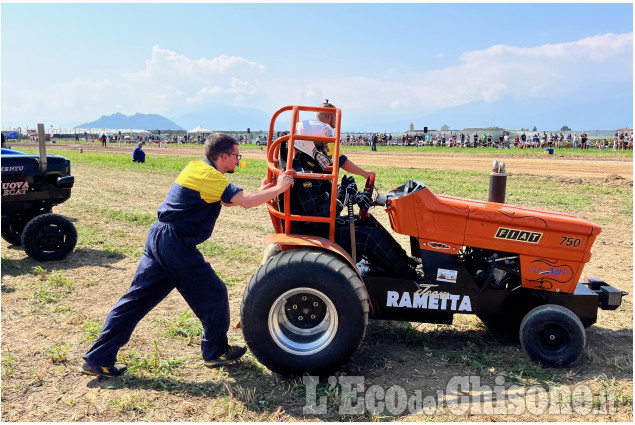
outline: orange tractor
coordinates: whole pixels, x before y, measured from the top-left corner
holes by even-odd
[[[289,191],[267,205],[276,233],[267,235],[266,242],[271,244],[259,269],[252,277],[244,293],[241,308],[241,323],[246,343],[258,360],[273,371],[285,375],[329,373],[345,363],[361,345],[369,319],[451,324],[456,313],[477,315],[492,331],[516,334],[531,360],[548,367],[568,367],[579,360],[586,341],[585,328],[597,322],[597,309],[615,310],[626,293],[598,279],[579,282],[584,266],[591,258],[590,249],[601,229],[596,223],[570,215],[504,204],[504,171],[499,167],[490,179],[490,201],[485,202],[434,194],[424,183],[412,180],[386,194],[374,196],[373,204],[384,206],[394,232],[410,236],[410,256],[420,262],[418,280],[405,279],[376,272],[343,248],[333,241],[337,217],[336,196],[331,195],[331,213],[328,218],[292,214]],[[292,169],[296,141],[305,140],[333,144],[333,165],[321,173],[295,173],[296,179],[328,180],[333,195],[338,193],[341,110],[334,108],[288,106],[277,111],[271,120],[267,144],[268,180],[273,181],[282,171]],[[295,131],[301,111],[336,113],[335,137],[299,135]],[[329,238],[294,233],[295,222],[326,223],[329,227]],[[292,112],[290,132],[274,140],[274,126],[277,118],[286,111]],[[373,194],[375,180],[373,175],[366,183],[365,194]],[[358,215],[363,216],[369,213],[362,207]],[[353,224],[356,216],[347,217]]]

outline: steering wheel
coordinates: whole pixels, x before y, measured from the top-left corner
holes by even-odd
[[[375,178],[375,173],[371,173],[367,179],[365,187],[363,192],[371,199],[373,195],[374,190]],[[360,220],[364,220],[368,214],[368,207],[360,208],[359,214]]]

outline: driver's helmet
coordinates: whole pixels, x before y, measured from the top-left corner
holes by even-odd
[[[332,158],[324,152],[324,147],[326,143],[310,141],[306,140],[296,140],[294,144],[295,148],[300,151],[306,154],[315,159],[315,160],[323,169],[328,166],[332,166],[333,162]]]

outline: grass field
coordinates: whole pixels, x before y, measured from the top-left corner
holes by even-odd
[[[364,376],[366,389],[376,384],[385,389],[398,384],[410,392],[421,391],[424,396],[437,394],[453,376],[479,376],[483,384],[497,385],[497,376],[527,392],[534,386],[562,385],[572,389],[581,386],[589,387],[599,408],[602,394],[613,394],[611,408],[599,413],[533,412],[524,411],[509,415],[472,412],[456,415],[443,408],[427,413],[393,413],[389,407],[378,413],[340,414],[342,387],[323,382],[317,386],[317,397],[325,397],[329,409],[322,415],[305,414],[306,394],[302,380],[287,380],[270,373],[249,352],[238,366],[212,370],[203,368],[200,353],[201,326],[176,290],[142,321],[118,359],[131,368],[123,378],[98,380],[78,374],[81,358],[98,334],[108,311],[129,286],[158,206],[185,163],[199,156],[149,156],[147,164],[132,164],[128,155],[56,150],[70,159],[76,182],[71,199],[54,210],[71,218],[80,234],[76,250],[62,261],[41,264],[28,258],[23,251],[2,241],[2,419],[6,421],[340,421],[431,421],[562,421],[632,421],[633,296],[627,296],[619,310],[611,312],[600,311],[598,323],[587,330],[588,342],[582,363],[573,369],[544,369],[530,362],[517,342],[493,336],[476,317],[457,315],[453,326],[407,323],[372,322],[363,348],[337,376]],[[633,205],[632,180],[569,179],[514,175],[507,183],[507,203],[549,209],[582,216],[600,224],[603,229],[594,246],[592,259],[583,275],[600,275],[614,286],[633,293],[632,253]],[[223,208],[212,238],[199,247],[228,286],[233,324],[239,320],[240,298],[252,274],[257,270],[264,245],[260,243],[273,226],[263,205],[255,209]],[[383,193],[411,178],[426,183],[434,192],[477,199],[487,199],[488,173],[386,167],[376,167],[378,190]],[[228,178],[247,190],[256,190],[267,169],[263,160],[252,160]],[[242,342],[241,330],[230,328],[229,341]],[[389,228],[384,213],[379,207],[372,212]],[[397,236],[404,246],[408,239]]]
[[[426,147],[404,146],[378,146],[378,149],[383,152],[410,152],[418,154],[449,154],[458,153],[474,155],[485,155],[490,156],[500,153],[523,156],[533,156],[543,153],[544,149],[519,149],[476,148],[438,147],[424,146]],[[613,151],[611,143],[611,148],[604,150],[598,150],[593,147],[587,150],[564,147],[555,148],[555,154],[567,157],[576,156],[589,157],[626,158],[633,159],[633,150],[621,150]],[[100,142],[87,142],[81,138],[78,142],[66,138],[61,140],[56,140],[56,144],[64,146],[92,146],[99,145]],[[342,145],[343,152],[369,151],[370,146],[346,146]],[[177,149],[181,149],[185,151],[196,145],[190,144],[169,144],[170,148]],[[260,149],[258,145],[252,143],[240,145],[241,149]],[[13,149],[19,149],[25,142],[14,143]],[[131,151],[135,144],[133,143],[123,143],[122,146],[131,146]],[[592,146],[594,146],[596,140],[592,140]],[[115,147],[119,143],[112,143]],[[151,144],[157,145],[153,141]]]

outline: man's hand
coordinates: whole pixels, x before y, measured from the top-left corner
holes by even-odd
[[[270,188],[274,186],[274,182],[273,181],[267,182],[267,178],[264,178],[261,184],[260,191]]]
[[[358,175],[363,177],[367,180],[372,173],[374,173],[372,171],[368,171],[361,168],[355,164],[349,159],[341,166],[341,168],[350,173]]]
[[[283,192],[293,185],[294,181],[291,171],[285,171],[278,176],[277,182],[275,185],[271,182],[266,184],[264,179],[259,192],[250,192],[240,191],[233,196],[230,201],[230,204],[223,204],[227,206],[241,206],[245,208],[249,208],[257,206],[269,201],[279,194]]]
[[[359,208],[363,210],[365,209],[366,210],[373,206],[372,194],[366,191],[362,191],[364,192],[357,192],[356,196],[355,197],[355,201]]]
[[[373,174],[375,173],[373,171],[369,171],[363,170],[363,174],[362,175],[367,181],[369,177]]]
[[[351,175],[350,177],[346,175],[342,177],[341,183],[338,187],[338,192],[337,197],[339,204],[345,205],[352,194],[354,196],[357,191],[357,187],[354,179]]]
[[[277,180],[277,183],[272,182],[267,182],[267,178],[263,179],[260,190],[261,191],[274,187],[278,187],[283,191],[288,188],[293,186],[294,180],[291,171],[286,171],[281,173]]]
[[[283,192],[284,191],[293,186],[294,182],[294,179],[292,174],[293,172],[289,170],[287,170],[280,174],[278,178],[276,186],[280,188]]]

